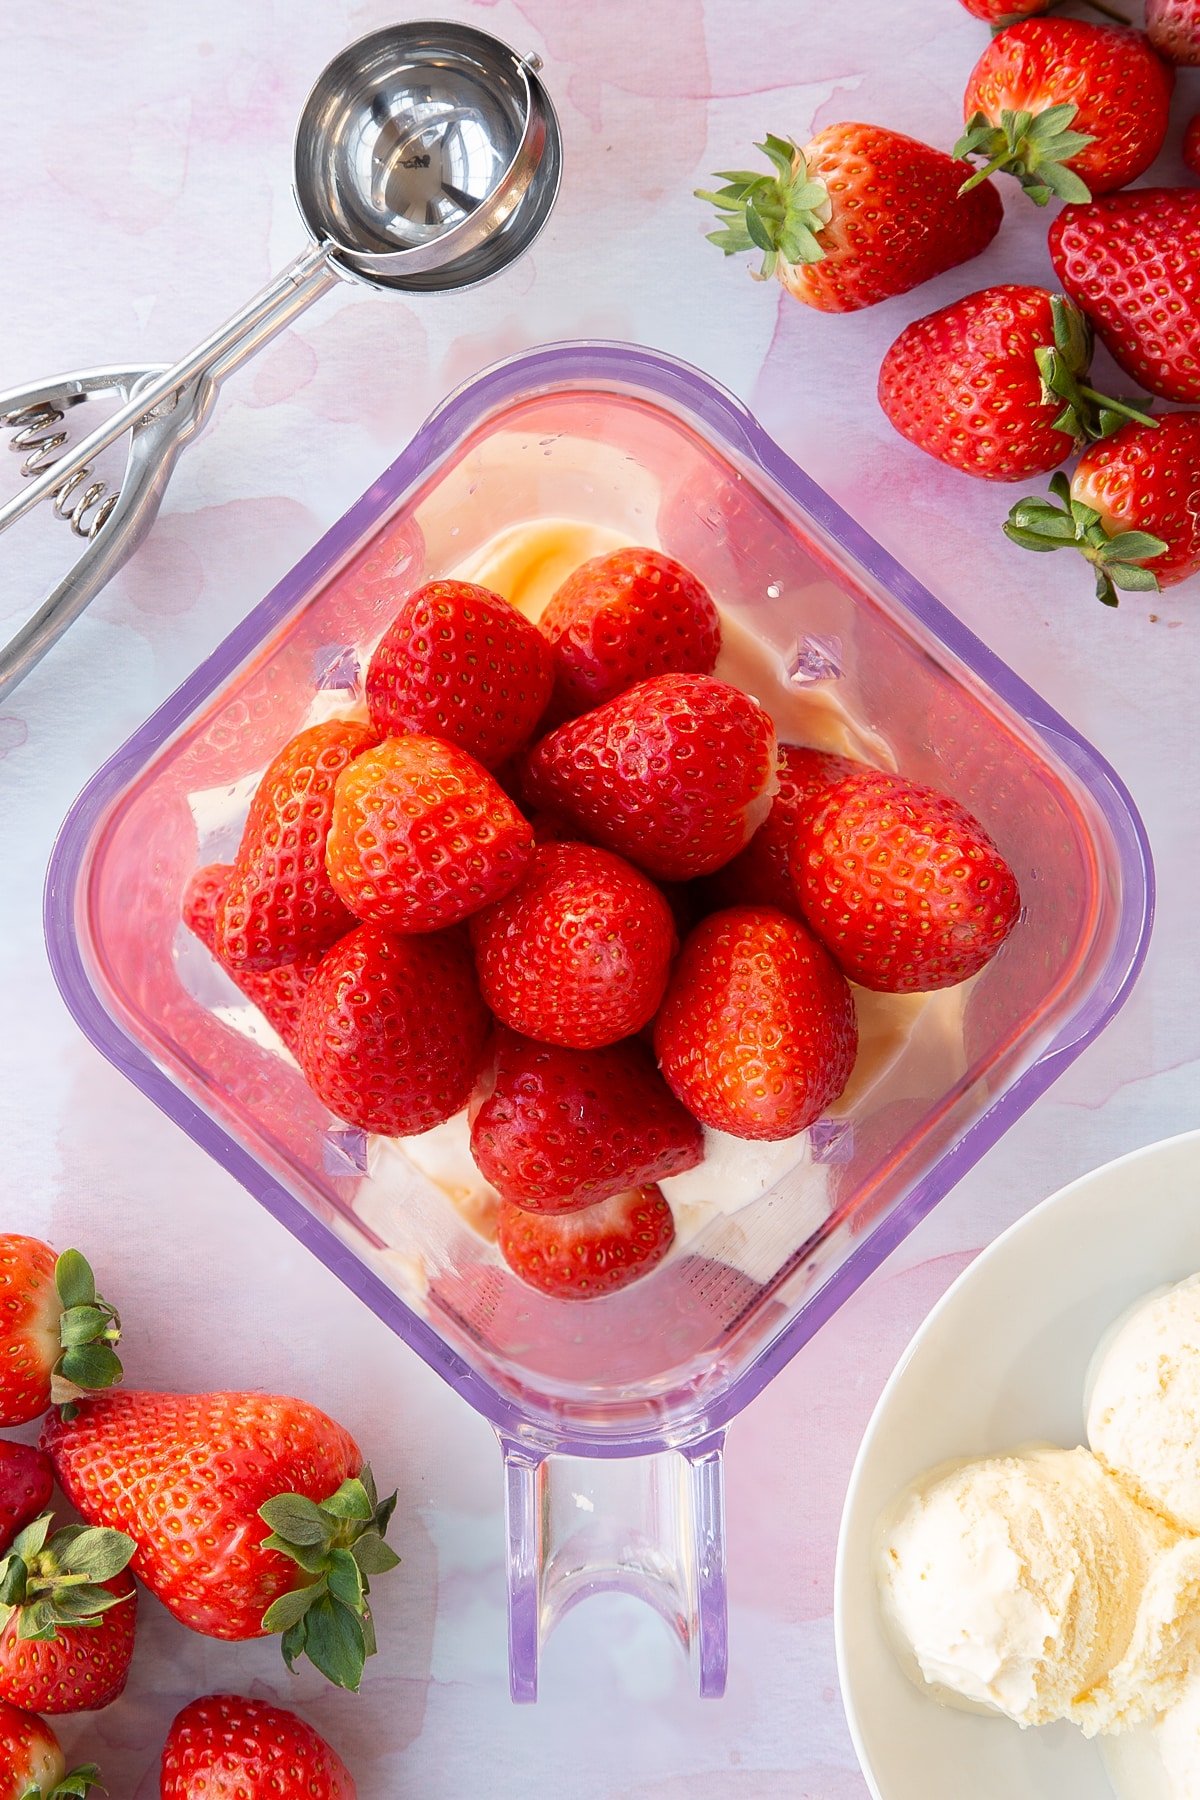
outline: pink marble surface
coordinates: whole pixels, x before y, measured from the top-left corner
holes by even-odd
[[[127,1699],[105,1716],[65,1724],[68,1747],[97,1755],[119,1800],[154,1795],[157,1750],[173,1711],[198,1692],[229,1686],[298,1703],[354,1763],[362,1796],[562,1793],[576,1800],[860,1800],[865,1793],[840,1711],[830,1615],[833,1554],[842,1494],[860,1433],[895,1357],[929,1306],[981,1245],[1060,1183],[1120,1152],[1195,1123],[1200,999],[1194,920],[1200,865],[1192,799],[1200,769],[1192,720],[1198,646],[1197,585],[1102,613],[1070,559],[1025,559],[998,534],[1008,494],[945,473],[893,438],[872,399],[878,357],[909,317],[992,279],[1048,279],[1043,217],[1012,193],[1005,232],[984,258],[920,294],[847,319],[814,315],[717,260],[690,190],[712,168],[739,164],[765,128],[803,138],[836,117],[866,116],[945,144],[955,136],[960,89],[984,33],[952,0],[609,0],[443,0],[443,8],[541,53],[564,123],[568,169],[560,208],[535,254],[498,285],[418,304],[346,290],[326,300],[228,387],[211,428],[182,461],[154,536],[50,660],[0,711],[0,807],[5,843],[0,942],[0,1120],[6,1160],[2,1226],[86,1244],[129,1317],[129,1369],[149,1386],[257,1385],[302,1393],[341,1416],[401,1488],[396,1537],[406,1565],[388,1586],[380,1654],[359,1700],[286,1678],[271,1643],[233,1649],[186,1635],[150,1602]],[[635,339],[687,357],[733,387],[800,461],[1114,761],[1144,811],[1159,862],[1160,920],[1146,975],[1123,1016],[746,1413],[733,1431],[728,1465],[733,1669],[727,1700],[703,1705],[656,1619],[613,1599],[572,1614],[552,1644],[539,1707],[516,1711],[506,1697],[499,1464],[486,1426],[80,1039],[55,995],[41,946],[41,878],[56,826],[85,778],[367,484],[446,389],[498,356],[549,339],[589,334]],[[7,9],[0,193],[5,229],[2,386],[95,361],[172,358],[234,307],[303,243],[288,191],[292,123],[312,77],[341,44],[395,15],[384,0],[91,1],[64,9]],[[6,538],[0,566],[0,625],[16,621],[63,552],[62,526]],[[1178,176],[1177,132],[1162,171]]]

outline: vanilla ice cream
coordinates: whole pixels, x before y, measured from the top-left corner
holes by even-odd
[[[1195,1673],[1183,1689],[1176,1703],[1156,1722],[1105,1742],[1104,1759],[1115,1793],[1123,1800],[1195,1800],[1200,1793],[1200,1672]]]
[[[1144,1504],[1154,1508],[1179,1529],[1200,1533],[1200,1275],[1150,1296],[1125,1319],[1097,1360],[1088,1407],[1087,1438],[1095,1454],[1130,1486]]]
[[[886,1617],[906,1660],[945,1702],[1002,1713],[1024,1727],[1072,1718],[1088,1736],[1139,1722],[1172,1700],[1196,1653],[1194,1606],[1200,1587],[1200,1546],[1176,1538],[1160,1520],[1142,1510],[1088,1451],[1046,1448],[935,1469],[901,1497],[884,1524],[878,1567]]]

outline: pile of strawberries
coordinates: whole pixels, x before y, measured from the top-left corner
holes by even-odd
[[[63,1715],[107,1707],[121,1697],[135,1650],[140,1583],[183,1625],[212,1639],[243,1641],[278,1634],[288,1667],[304,1656],[337,1686],[357,1691],[374,1644],[370,1582],[399,1563],[384,1537],[397,1497],[379,1502],[370,1470],[349,1433],[313,1406],[287,1397],[242,1393],[195,1395],[112,1391],[122,1379],[119,1315],[97,1293],[91,1268],[76,1250],[57,1257],[44,1242],[0,1233],[0,1428],[20,1427],[46,1415],[40,1448],[0,1437],[0,1800],[80,1800],[101,1782],[92,1763],[68,1772],[57,1736],[38,1714]],[[355,1800],[356,1785],[340,1758],[307,1724],[286,1710],[230,1695],[209,1695],[184,1708],[170,1729],[161,1762],[161,1800],[199,1800],[220,1795],[303,1794],[313,1800]],[[51,1503],[56,1483],[82,1522],[55,1526]]]
[[[1004,530],[1012,542],[1037,553],[1072,547],[1093,566],[1098,598],[1115,606],[1119,590],[1158,591],[1200,570],[1200,411],[1151,414],[1152,399],[1104,396],[1088,382],[1094,333],[1147,394],[1188,406],[1200,401],[1200,191],[1193,187],[1125,189],[1158,157],[1168,130],[1176,64],[1200,66],[1200,0],[1147,0],[1147,32],[1045,15],[1054,0],[961,0],[970,12],[998,27],[966,83],[963,133],[950,155],[880,126],[846,122],[828,127],[804,147],[773,136],[760,145],[774,172],[726,171],[719,191],[698,195],[717,207],[721,226],[710,238],[726,255],[760,250],[759,279],[775,275],[791,295],[823,311],[852,311],[905,292],[982,252],[1000,228],[1003,208],[990,176],[1012,174],[1035,203],[1067,202],[1050,227],[1048,250],[1062,293],[1011,283],[974,292],[908,325],[885,355],[877,387],[882,408],[898,431],[921,449],[963,473],[988,480],[1021,481],[1052,471],[1082,450],[1071,478],[1060,472],[1049,482],[1052,498],[1026,497],[1011,508]],[[1184,159],[1200,176],[1200,114],[1186,132]]]
[[[365,719],[334,720],[304,729],[276,755],[255,793],[235,863],[199,869],[185,894],[184,920],[273,1025],[329,1111],[353,1127],[398,1138],[427,1131],[469,1107],[471,1152],[500,1198],[497,1243],[510,1268],[542,1293],[570,1300],[604,1295],[646,1272],[668,1252],[675,1230],[660,1183],[702,1161],[705,1127],[747,1139],[786,1139],[808,1128],[845,1088],[857,1053],[852,981],[891,992],[933,989],[968,979],[995,953],[1018,917],[1017,883],[983,827],[952,799],[892,774],[798,745],[778,745],[772,719],[753,696],[717,678],[721,616],[702,582],[666,554],[633,547],[584,563],[556,592],[536,625],[497,594],[464,581],[435,580],[407,596],[368,663]]]

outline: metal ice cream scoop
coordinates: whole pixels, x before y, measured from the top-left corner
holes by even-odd
[[[48,498],[87,545],[74,567],[0,653],[0,697],[18,685],[136,547],[153,521],[178,454],[207,418],[220,382],[341,278],[404,292],[444,291],[475,285],[498,273],[528,248],[553,209],[561,174],[561,140],[553,107],[538,77],[541,64],[477,29],[453,22],[414,22],[377,31],[347,48],[328,66],[309,95],[298,126],[294,160],[294,194],[313,243],[245,306],[174,366],[105,368],[64,376],[0,395],[0,424],[12,429],[27,485],[0,510],[0,531]],[[68,452],[65,425],[73,409],[98,395],[119,396],[118,410]],[[131,435],[124,476],[116,492],[91,476],[93,459],[128,431]]]

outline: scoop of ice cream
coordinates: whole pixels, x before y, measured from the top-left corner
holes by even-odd
[[[1150,1613],[1143,1618],[1143,1603],[1160,1560],[1174,1540],[1161,1522],[1144,1513],[1086,1450],[1044,1449],[937,1469],[902,1496],[884,1526],[880,1565],[884,1608],[893,1630],[939,1698],[1001,1712],[1025,1727],[1073,1717],[1089,1735],[1135,1715],[1135,1670],[1128,1660],[1157,1665],[1176,1582],[1167,1574]],[[1120,1673],[1120,1691],[1109,1696],[1108,1684]]]
[[[1104,1759],[1115,1794],[1126,1800],[1195,1800],[1200,1793],[1200,1671],[1185,1684],[1175,1704],[1157,1722],[1106,1740],[1104,1747]]]
[[[1158,1511],[1179,1529],[1200,1533],[1200,1275],[1150,1297],[1123,1322],[1099,1358],[1093,1380],[1088,1413],[1088,1439],[1094,1453],[1129,1484],[1142,1502]]]

